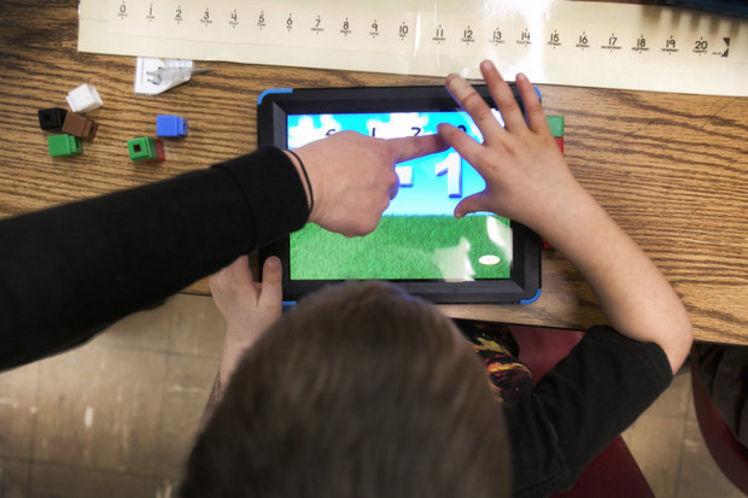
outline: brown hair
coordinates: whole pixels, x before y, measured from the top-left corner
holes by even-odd
[[[191,455],[180,492],[183,497],[239,497],[412,498],[508,497],[510,474],[508,446],[500,404],[490,389],[480,361],[449,319],[430,304],[384,283],[350,283],[326,289],[308,298],[265,333],[245,355],[212,418],[199,437]]]

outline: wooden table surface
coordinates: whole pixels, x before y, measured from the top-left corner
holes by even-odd
[[[256,146],[256,103],[258,92],[269,87],[371,86],[437,84],[442,80],[432,78],[205,62],[211,71],[159,97],[142,97],[133,95],[134,58],[77,53],[77,1],[4,1],[4,20],[0,32],[0,127],[3,135],[0,150],[0,218],[163,179],[250,151]],[[748,99],[550,86],[541,87],[547,112],[566,116],[566,158],[578,179],[655,261],[687,305],[699,340],[748,344]],[[523,306],[445,306],[448,314],[514,323],[579,328],[603,320],[590,289],[562,256],[552,251],[543,253],[543,295],[535,304]],[[91,115],[100,125],[96,142],[84,144],[85,153],[76,159],[52,159],[47,155],[45,134],[38,129],[36,110],[44,107],[65,106],[65,94],[84,81],[97,87],[106,105]],[[153,133],[157,113],[177,113],[189,118],[190,138],[166,144],[167,161],[157,166],[131,164],[124,142],[134,136]],[[205,280],[192,285],[186,292],[207,293]]]

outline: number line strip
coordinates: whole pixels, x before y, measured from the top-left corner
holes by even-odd
[[[480,78],[476,64],[485,57],[497,61],[501,69],[511,76],[520,70],[539,83],[720,95],[748,96],[748,21],[729,19],[709,14],[652,6],[547,0],[543,2],[520,2],[513,0],[486,2],[493,10],[483,11],[485,4],[478,0],[438,2],[433,8],[417,10],[419,0],[402,0],[397,9],[362,7],[334,1],[313,6],[292,1],[276,3],[242,2],[235,0],[191,0],[149,1],[145,0],[80,0],[79,50],[88,52],[182,58],[440,76],[453,71],[469,78]],[[464,12],[481,12],[475,15],[454,14],[458,2]]]

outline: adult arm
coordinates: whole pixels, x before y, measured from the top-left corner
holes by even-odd
[[[295,166],[281,149],[267,148],[217,165],[209,169],[189,173],[158,183],[0,221],[0,364],[0,369],[22,364],[73,345],[89,337],[93,330],[164,298],[226,265],[238,256],[301,227],[306,222],[308,208],[304,188]]]
[[[297,157],[271,147],[209,168],[146,186],[0,221],[0,370],[32,361],[80,343],[108,324],[174,293],[196,280],[213,273],[245,253],[301,227],[308,219],[327,229],[351,236],[372,232],[398,187],[393,164],[444,149],[444,144],[438,135],[381,140],[348,131],[297,148]],[[301,179],[306,168],[309,183]]]

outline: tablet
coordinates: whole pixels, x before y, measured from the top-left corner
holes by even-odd
[[[536,234],[523,225],[491,213],[474,213],[457,220],[452,213],[460,199],[484,189],[485,183],[476,170],[452,149],[398,164],[396,168],[400,183],[399,193],[385,212],[376,230],[364,237],[347,238],[310,223],[300,230],[260,251],[261,260],[275,253],[283,262],[284,300],[293,301],[330,283],[351,280],[387,280],[401,286],[409,292],[437,303],[530,303],[540,294],[540,244]],[[343,130],[350,130],[380,138],[388,138],[436,133],[438,123],[445,122],[459,127],[481,142],[481,134],[469,116],[460,109],[442,86],[324,89],[274,89],[263,92],[258,99],[258,145],[293,149]],[[495,109],[485,86],[476,86],[476,90]],[[501,122],[501,115],[494,110],[497,119]]]

